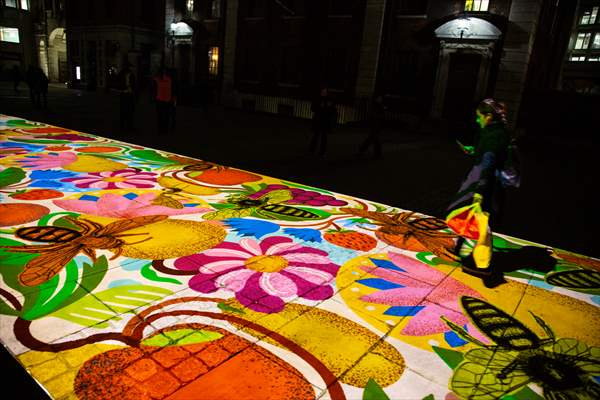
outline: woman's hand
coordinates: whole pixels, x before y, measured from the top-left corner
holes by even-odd
[[[460,141],[456,140],[457,144],[459,145],[461,149],[465,154],[472,155],[474,152],[474,146],[467,146],[463,145]]]

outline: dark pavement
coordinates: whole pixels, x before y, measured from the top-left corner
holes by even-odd
[[[177,106],[177,128],[168,136],[157,135],[155,110],[147,94],[139,97],[135,114],[136,132],[120,131],[118,95],[101,91],[92,92],[51,85],[48,97],[49,110],[33,110],[24,83],[19,94],[13,93],[10,83],[0,83],[0,112],[98,135],[194,157],[330,190],[430,215],[443,217],[446,203],[453,195],[469,166],[470,160],[461,153],[453,140],[440,129],[423,124],[419,127],[389,128],[383,134],[384,158],[380,160],[354,157],[360,143],[367,136],[367,129],[355,126],[339,126],[330,137],[328,155],[324,161],[308,155],[307,150],[310,134],[310,121],[268,114],[253,113],[213,106],[206,112],[196,107]],[[507,193],[505,218],[500,232],[523,239],[591,256],[600,256],[600,249],[595,236],[599,212],[596,198],[592,191],[600,180],[600,169],[597,165],[597,145],[586,142],[572,142],[530,133],[522,138],[521,146],[523,170],[522,188]]]

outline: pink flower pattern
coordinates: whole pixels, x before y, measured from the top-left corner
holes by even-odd
[[[109,171],[90,173],[84,176],[62,179],[63,182],[70,182],[80,188],[89,188],[105,190],[110,189],[150,188],[155,187],[156,177],[157,174],[150,172],[141,172],[134,169],[125,169],[116,171]]]
[[[211,209],[198,207],[185,207],[180,209],[152,204],[158,195],[155,193],[145,193],[131,199],[122,195],[108,193],[103,195],[96,200],[55,200],[54,204],[64,209],[80,213],[115,218],[133,218],[142,216],[157,215],[178,215],[198,213],[205,213]]]
[[[361,268],[366,272],[391,283],[393,288],[378,291],[361,297],[363,301],[380,304],[410,308],[415,307],[409,322],[403,328],[401,333],[410,336],[424,336],[448,332],[449,328],[440,317],[443,316],[460,326],[467,326],[467,330],[474,336],[485,342],[488,341],[469,321],[460,308],[459,302],[460,296],[470,296],[478,298],[484,298],[481,294],[453,278],[419,261],[399,253],[389,252],[389,258],[398,269],[376,268],[367,265]]]
[[[333,295],[332,282],[339,268],[337,264],[332,263],[327,252],[295,243],[291,238],[280,236],[272,236],[259,242],[252,238],[242,238],[239,243],[225,242],[202,253],[177,259],[174,265],[181,270],[195,270],[199,272],[188,282],[191,288],[202,293],[211,293],[223,288],[235,292],[236,298],[243,305],[255,311],[266,313],[273,313],[281,311],[285,304],[284,300],[289,300],[296,296],[315,301],[327,299]]]
[[[44,170],[48,169],[61,168],[74,162],[77,160],[77,155],[73,152],[63,152],[59,153],[41,153],[29,156],[18,160],[18,162],[22,167],[34,170]]]

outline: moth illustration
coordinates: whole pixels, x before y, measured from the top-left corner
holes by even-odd
[[[374,232],[378,238],[386,243],[396,247],[413,251],[430,251],[439,257],[447,261],[459,261],[460,259],[454,252],[456,234],[442,231],[447,228],[447,224],[443,220],[433,217],[419,217],[413,212],[400,212],[394,214],[363,210],[355,208],[343,207],[340,211],[372,220],[374,224],[380,227]]]
[[[64,227],[48,226],[23,227],[16,230],[15,234],[18,238],[35,242],[42,242],[50,244],[15,246],[2,246],[11,252],[24,253],[39,253],[39,255],[28,262],[18,278],[21,284],[25,286],[36,286],[49,280],[60,272],[78,253],[82,252],[94,261],[96,260],[96,249],[111,250],[114,254],[111,259],[118,257],[122,252],[122,246],[141,243],[151,239],[151,236],[135,242],[126,243],[121,237],[147,235],[146,233],[124,233],[130,230],[164,220],[169,217],[161,215],[135,217],[129,219],[116,221],[105,225],[86,219],[77,219],[69,217],[64,218],[80,229],[78,230]]]

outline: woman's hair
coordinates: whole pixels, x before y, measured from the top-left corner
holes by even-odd
[[[478,105],[477,109],[480,113],[485,114],[491,114],[494,122],[500,122],[506,125],[507,121],[507,110],[505,104],[497,101],[492,98],[486,98]]]

